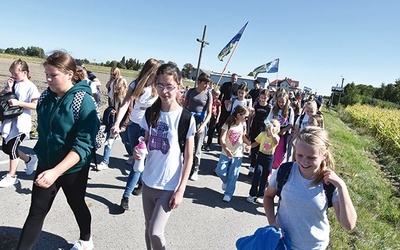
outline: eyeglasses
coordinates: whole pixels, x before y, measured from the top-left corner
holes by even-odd
[[[168,91],[169,92],[173,90],[178,86],[174,85],[176,86],[172,85],[163,86],[162,84],[158,84],[154,87],[159,91],[163,91],[164,89]]]

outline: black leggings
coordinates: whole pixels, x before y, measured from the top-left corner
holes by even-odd
[[[86,191],[89,167],[85,166],[81,171],[74,173],[63,175],[58,178],[55,183],[48,188],[41,188],[33,184],[31,200],[31,206],[20,237],[17,249],[31,249],[40,235],[44,220],[51,207],[54,200],[59,189],[62,188],[67,200],[67,201],[73,212],[80,230],[80,239],[86,241],[90,239],[91,233],[91,215],[85,201],[85,195]],[[40,172],[36,174],[35,179],[39,173],[44,171],[37,171]]]
[[[26,136],[25,134],[21,134],[9,140],[7,144],[3,138],[2,148],[3,152],[8,155],[10,160],[18,159],[19,157],[19,152],[18,150],[21,143],[24,139]]]

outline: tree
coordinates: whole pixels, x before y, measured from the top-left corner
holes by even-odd
[[[194,67],[191,63],[187,63],[183,65],[182,72],[183,77],[188,78],[190,78],[190,74],[194,71]]]
[[[26,55],[29,56],[43,58],[45,58],[45,53],[43,49],[39,47],[31,46],[26,49]]]
[[[120,62],[121,62],[121,64],[125,65],[126,61],[125,56],[123,56]]]

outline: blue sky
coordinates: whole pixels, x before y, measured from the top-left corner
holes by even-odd
[[[400,77],[400,20],[398,16],[400,1],[396,0],[377,1],[365,0],[352,0],[325,1],[317,0],[275,1],[260,0],[248,1],[239,0],[167,1],[156,0],[150,1],[101,1],[87,0],[51,1],[47,0],[39,1],[20,0],[3,2],[0,29],[0,48],[38,46],[49,52],[59,49],[65,50],[77,58],[86,58],[91,61],[121,60],[123,56],[127,58],[135,58],[143,62],[152,57],[166,61],[175,61],[181,69],[185,63],[190,63],[197,67],[200,45],[195,38],[201,38],[205,24],[207,26],[206,39],[210,44],[203,49],[201,68],[221,72],[229,55],[221,62],[216,58],[219,52],[247,21],[250,21],[226,70],[244,76],[261,64],[280,58],[279,74],[259,74],[272,80],[287,77],[300,81],[300,87],[307,86],[321,94],[329,95],[331,87],[341,83],[341,75],[345,78],[344,83],[366,84],[378,87],[383,83],[390,84]]]

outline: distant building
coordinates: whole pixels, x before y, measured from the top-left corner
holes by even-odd
[[[280,80],[278,79],[273,81],[269,84],[269,88],[273,88],[271,87],[278,88],[282,88],[288,91],[286,92],[299,90],[299,81],[293,80],[289,78],[285,77],[285,79]]]

